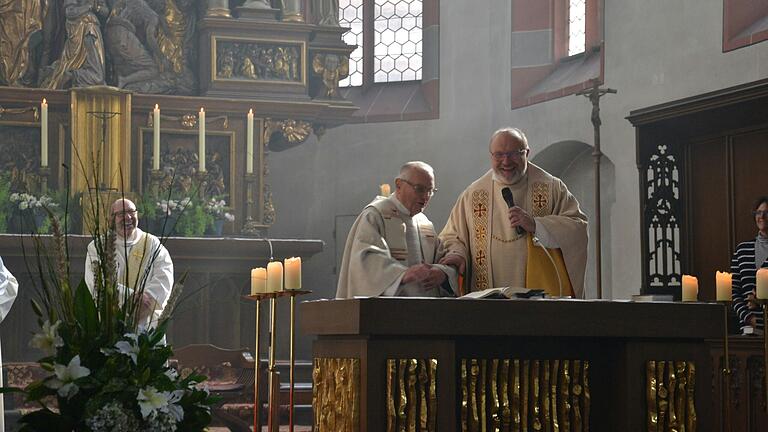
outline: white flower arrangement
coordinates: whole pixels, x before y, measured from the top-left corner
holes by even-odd
[[[26,193],[12,193],[10,196],[10,201],[16,205],[19,210],[33,210],[45,208],[54,208],[59,206],[57,205],[50,196],[44,195],[40,196],[39,198],[34,195]]]
[[[160,211],[160,215],[165,216],[169,216],[175,213],[179,213],[183,212],[186,208],[192,204],[191,198],[187,197],[180,200],[175,200],[171,199],[167,200],[162,200],[156,203],[157,207]]]
[[[207,213],[217,220],[221,220],[222,219],[228,222],[232,222],[235,220],[235,216],[229,212],[231,208],[227,206],[227,202],[223,199],[211,198],[206,203],[204,208]]]

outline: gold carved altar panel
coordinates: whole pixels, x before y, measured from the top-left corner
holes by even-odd
[[[70,176],[72,193],[85,192],[92,188],[126,191],[131,187],[131,93],[107,86],[92,87],[73,89],[71,93],[70,129],[71,133],[71,159]]]
[[[646,367],[647,432],[693,432],[697,430],[697,416],[695,406],[695,392],[696,368],[694,363],[690,361],[647,361]]]
[[[313,396],[314,428],[315,432],[355,432],[359,431],[361,383],[360,378],[360,359],[354,358],[315,358],[313,369]]]

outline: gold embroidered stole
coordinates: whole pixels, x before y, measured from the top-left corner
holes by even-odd
[[[126,259],[126,263],[128,274],[127,284],[130,289],[134,289],[141,284],[140,278],[143,273],[143,270],[145,266],[148,235],[142,232],[142,237],[131,250]]]
[[[490,267],[490,251],[492,206],[490,193],[493,189],[493,183],[490,177],[483,187],[472,192],[472,232],[470,237],[472,266],[470,291],[475,291],[491,288]],[[559,295],[559,287],[556,274],[549,259],[541,248],[533,245],[532,236],[528,235],[526,271],[526,287],[544,289],[551,295]],[[531,213],[533,217],[550,215],[552,213],[550,183],[534,181],[529,186],[531,205]],[[573,296],[574,294],[561,249],[548,249],[560,273],[563,285],[563,294]]]

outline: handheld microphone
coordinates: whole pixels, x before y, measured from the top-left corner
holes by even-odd
[[[501,192],[504,199],[509,209],[515,206],[512,190],[508,187],[504,187]],[[521,226],[517,226],[516,231],[518,235],[522,235],[525,231]]]

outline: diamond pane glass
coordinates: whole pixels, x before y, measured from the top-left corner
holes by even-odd
[[[585,51],[586,39],[585,29],[586,25],[586,0],[569,0],[569,32],[568,55],[573,55],[581,53]]]
[[[351,29],[343,35],[344,42],[351,45],[357,45],[357,48],[350,54],[349,67],[349,76],[339,82],[339,86],[343,87],[352,86],[358,86],[362,85],[363,79],[363,63],[362,59],[363,53],[363,0],[339,0],[339,22],[342,27],[348,27]]]
[[[416,80],[421,79],[422,65],[422,0],[375,0],[374,33],[374,82],[392,82]]]

